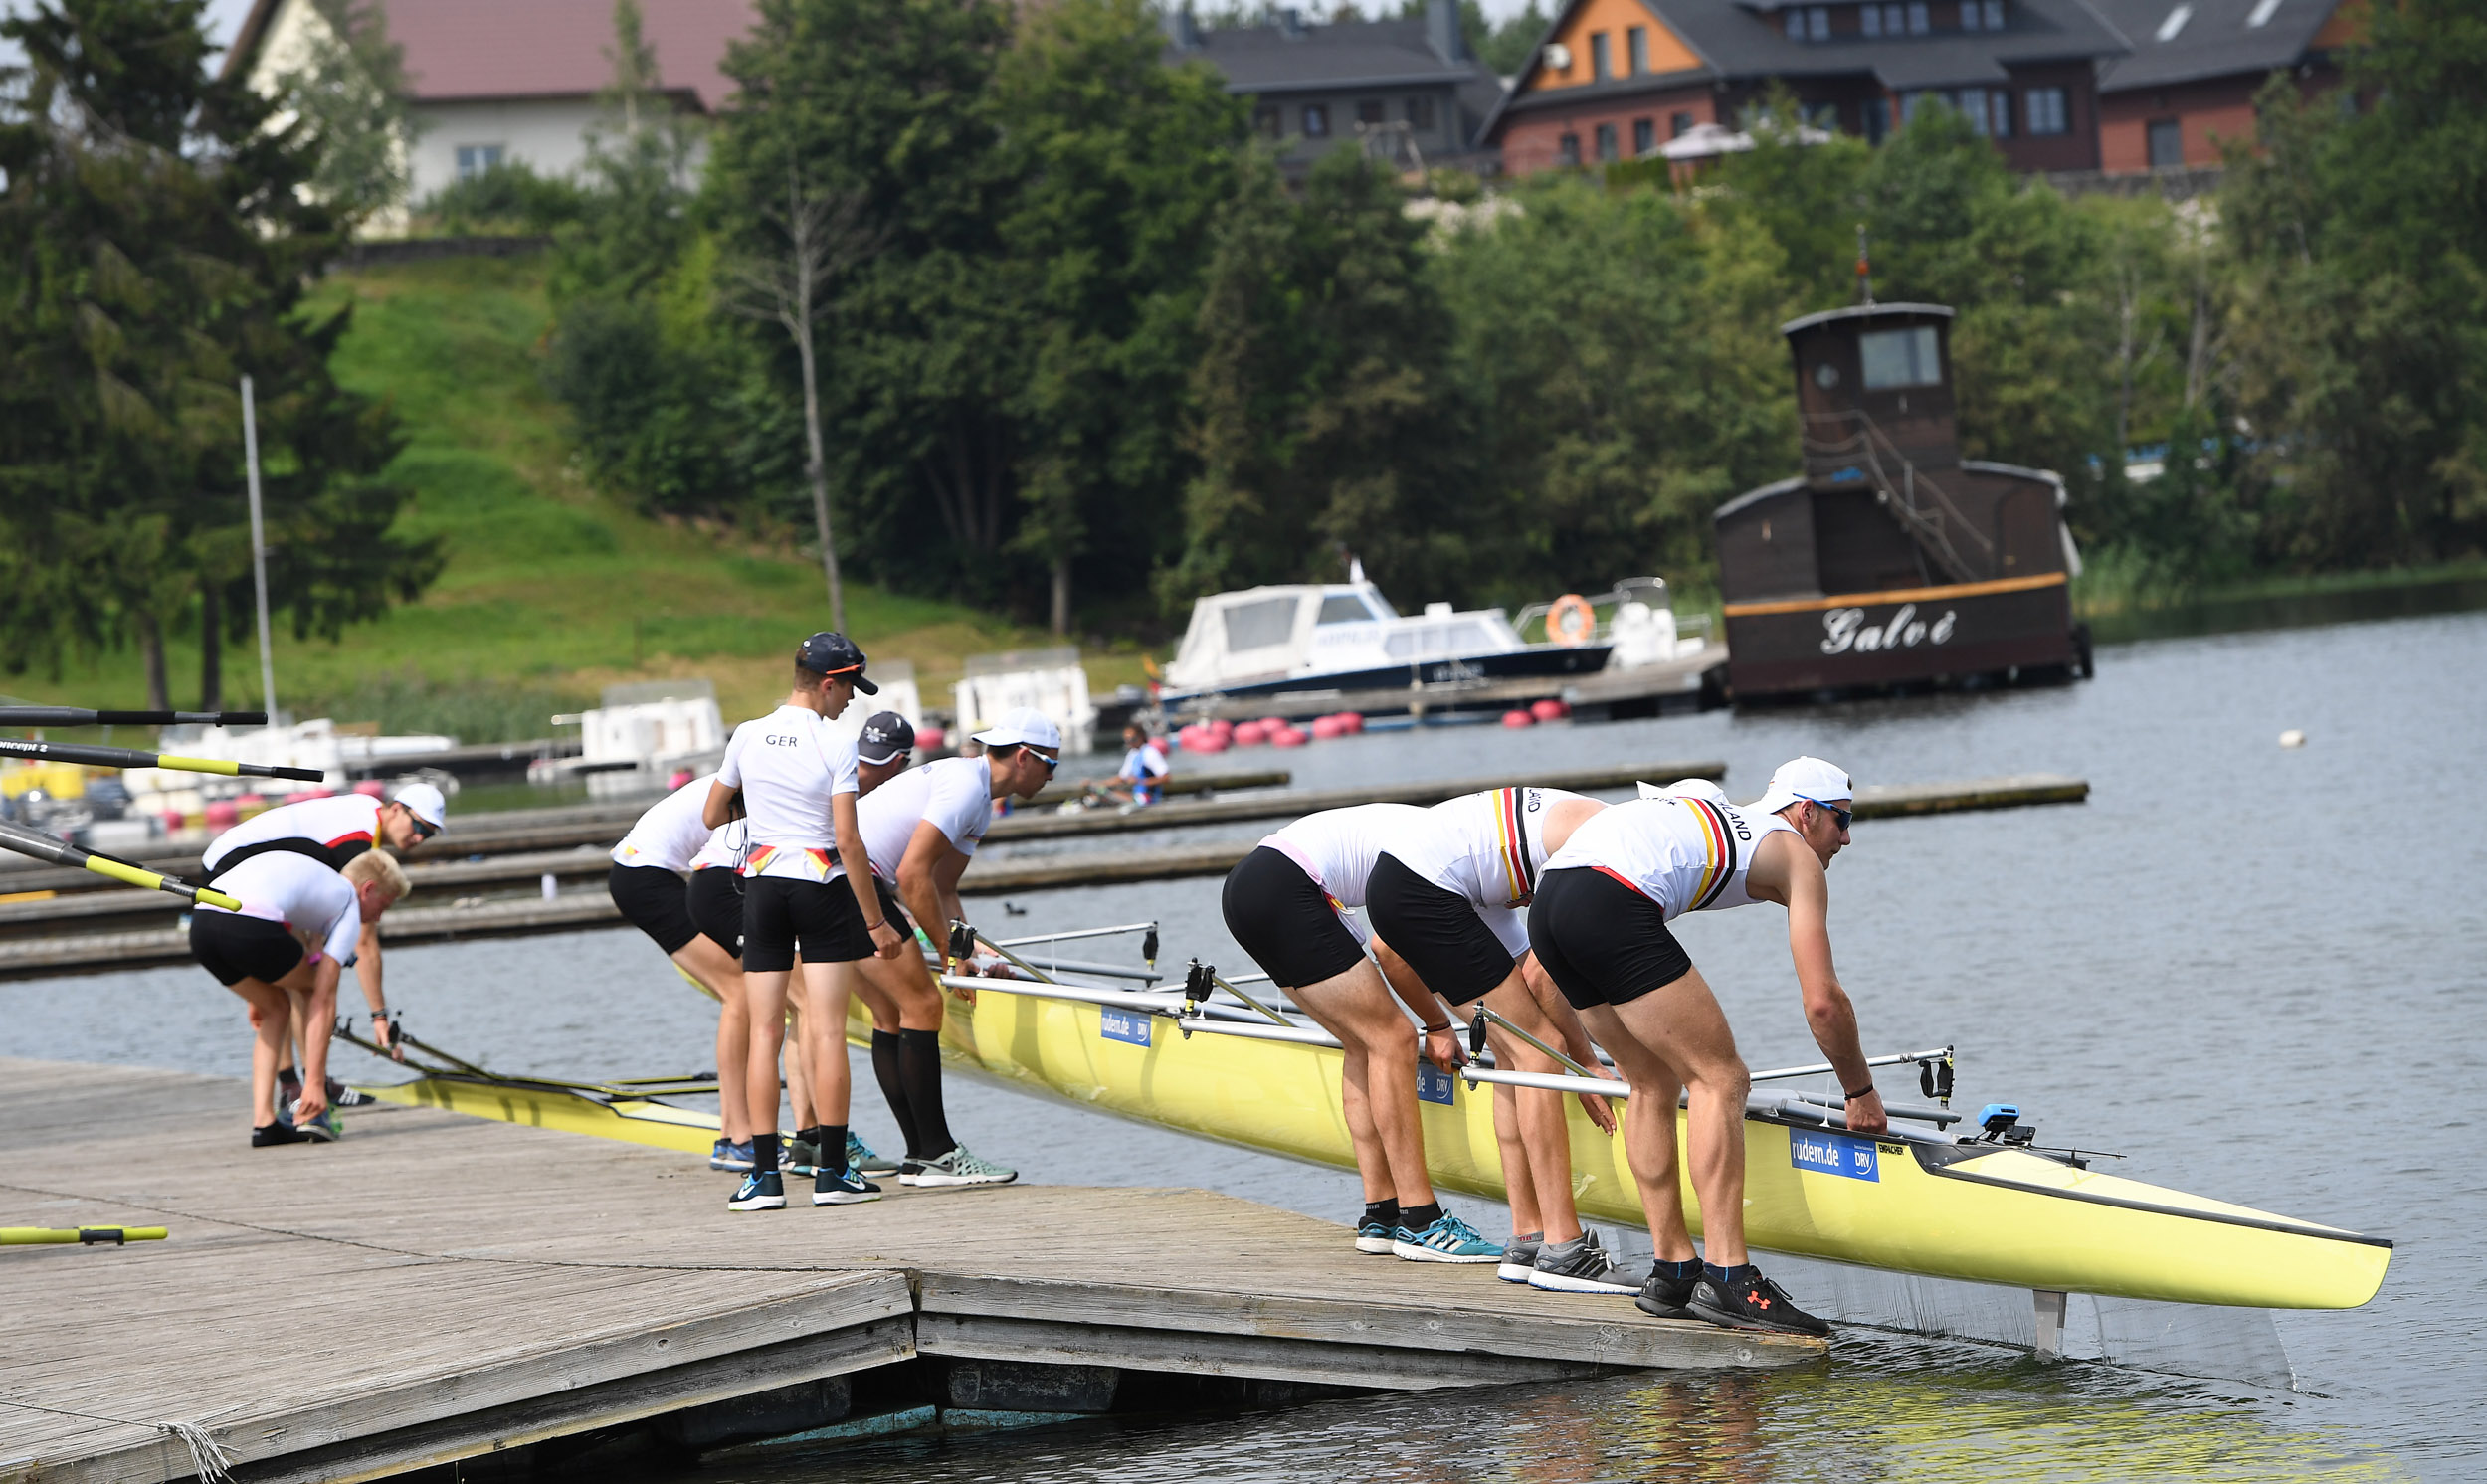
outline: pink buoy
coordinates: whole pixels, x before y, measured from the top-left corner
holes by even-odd
[[[1501,725],[1507,729],[1525,728],[1534,724],[1535,718],[1526,710],[1515,709],[1502,714]]]
[[[209,829],[217,830],[228,829],[239,823],[239,809],[232,800],[214,800],[205,805],[205,821]]]
[[[161,821],[163,828],[168,835],[178,833],[186,827],[186,819],[181,811],[168,809],[162,812]]]
[[[1566,715],[1568,709],[1562,700],[1554,698],[1544,698],[1536,701],[1528,708],[1535,721],[1546,722],[1557,720]]]
[[[1199,738],[1193,745],[1192,750],[1205,755],[1213,755],[1224,752],[1231,745],[1226,736],[1213,731]]]
[[[1247,721],[1233,729],[1232,740],[1236,746],[1251,746],[1258,745],[1267,740],[1266,728],[1263,723],[1256,721]]]
[[[1339,715],[1346,735],[1360,735],[1365,729],[1365,720],[1361,713],[1350,711],[1342,711]]]
[[[936,725],[928,725],[918,729],[916,735],[917,749],[927,753],[935,752],[943,748],[947,740],[946,729]]]
[[[1307,733],[1289,725],[1269,735],[1268,740],[1275,746],[1283,748],[1299,747],[1305,745],[1309,738]]]
[[[1311,723],[1310,730],[1312,737],[1319,740],[1329,740],[1344,735],[1344,724],[1336,715],[1318,717]]]
[[[377,798],[385,796],[385,787],[379,780],[363,780],[353,785],[353,792],[358,795]]]

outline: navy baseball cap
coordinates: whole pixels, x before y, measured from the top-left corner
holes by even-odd
[[[856,690],[866,695],[877,694],[878,686],[863,676],[867,657],[851,640],[835,632],[818,632],[803,642],[796,657],[797,664],[803,669],[826,675],[849,675]]]
[[[863,724],[858,740],[859,762],[879,766],[896,761],[910,753],[915,744],[914,729],[904,717],[890,710],[873,713]]]

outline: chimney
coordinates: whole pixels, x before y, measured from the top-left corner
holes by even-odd
[[[1431,49],[1446,63],[1455,64],[1470,60],[1462,29],[1458,0],[1428,0],[1426,12],[1427,40]]]
[[[1277,10],[1277,22],[1282,35],[1290,39],[1299,39],[1303,37],[1306,29],[1301,8],[1293,6],[1284,6]]]
[[[1167,7],[1162,16],[1162,24],[1170,46],[1179,51],[1190,52],[1199,50],[1203,44],[1200,30],[1191,6],[1188,2]]]

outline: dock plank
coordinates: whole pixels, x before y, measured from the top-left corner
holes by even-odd
[[[1370,1385],[1396,1361],[1401,1384],[1458,1385],[1636,1365],[1769,1366],[1814,1361],[1822,1346],[1643,1318],[1623,1301],[1540,1294],[1478,1270],[1381,1261],[1352,1254],[1343,1228],[1207,1192],[1023,1186],[977,1191],[909,1192],[870,1206],[752,1214],[725,1211],[726,1180],[679,1154],[408,1108],[355,1109],[339,1145],[248,1149],[237,1082],[168,1072],[0,1059],[0,1207],[15,1223],[166,1224],[169,1240],[123,1248],[37,1247],[0,1250],[0,1479],[155,1481],[189,1474],[188,1452],[156,1424],[191,1422],[268,1477],[362,1478],[596,1426],[925,1353],[1022,1360],[1077,1354],[1081,1363]]]

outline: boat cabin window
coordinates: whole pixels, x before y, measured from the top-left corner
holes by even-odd
[[[1864,333],[1859,339],[1864,389],[1871,391],[1938,385],[1941,379],[1937,330],[1931,325]]]
[[[1482,624],[1470,621],[1453,624],[1413,627],[1389,635],[1385,643],[1386,651],[1393,660],[1411,661],[1492,651],[1498,648]]]
[[[1366,606],[1361,596],[1353,594],[1333,594],[1324,598],[1317,619],[1319,625],[1372,622],[1376,617]]]
[[[1227,649],[1231,651],[1264,649],[1290,642],[1298,600],[1294,595],[1234,605],[1224,610]]]

